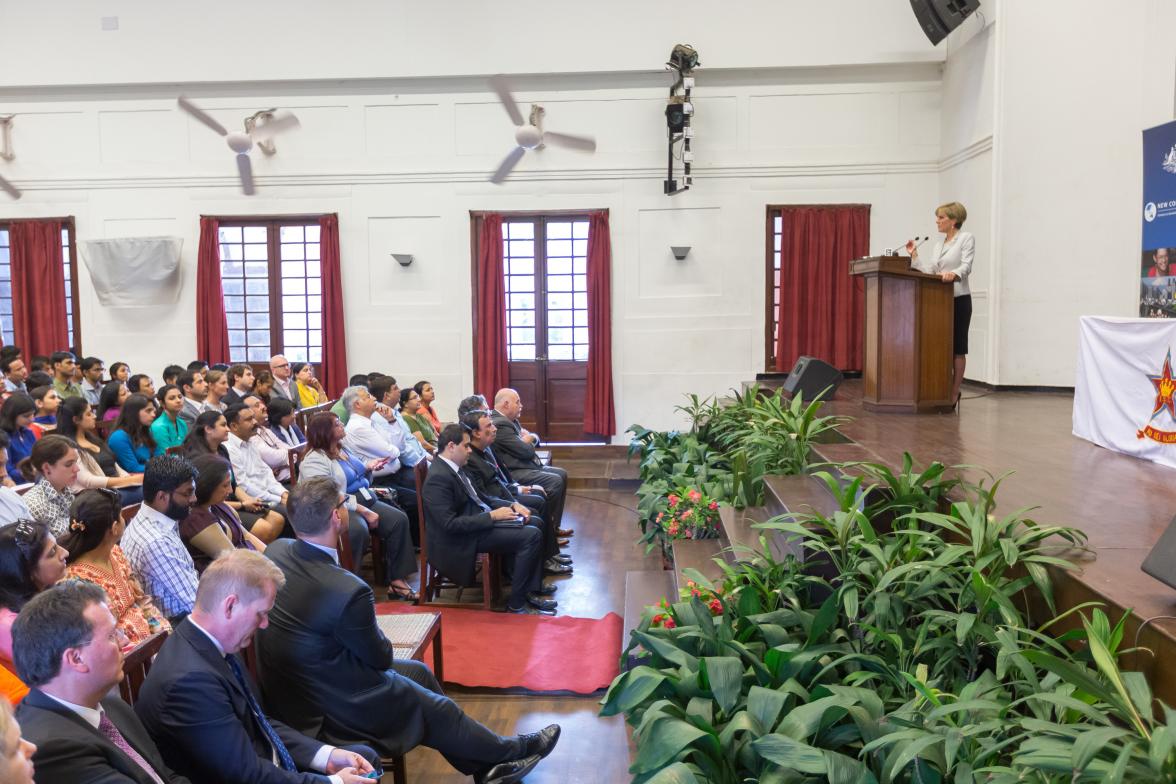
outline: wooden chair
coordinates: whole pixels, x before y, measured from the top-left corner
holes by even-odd
[[[169,447],[164,451],[168,455],[185,455],[185,448],[181,445],[177,445],[175,446]]]
[[[297,424],[304,434],[307,430],[307,426],[310,420],[315,415],[322,412],[330,410],[336,401],[328,401],[328,402],[314,406],[298,410],[295,415]]]
[[[387,586],[382,542],[375,531],[371,531],[370,550],[372,556],[373,578],[377,585]],[[350,538],[345,530],[338,538],[337,547],[341,566],[349,571],[354,571],[355,563],[355,557],[350,544]]]
[[[291,485],[296,484],[298,480],[298,474],[300,463],[307,453],[308,445],[304,443],[288,449],[288,460],[290,477],[289,481]]]
[[[420,551],[419,558],[420,587],[418,605],[427,605],[443,607],[469,607],[469,603],[462,603],[461,599],[465,586],[457,585],[443,577],[429,562],[426,529],[426,519],[423,489],[428,470],[427,460],[421,460],[414,468],[414,474],[417,498]],[[477,553],[477,568],[481,570],[481,581],[483,593],[482,608],[488,610],[499,600],[502,593],[500,575],[500,559],[496,554]],[[455,587],[457,591],[456,602],[435,601],[442,589]]]
[[[137,645],[125,655],[123,669],[125,676],[119,685],[119,691],[124,701],[130,705],[134,704],[151,667],[154,658],[168,636],[168,632],[158,632]]]
[[[124,524],[124,525],[129,524],[132,519],[137,515],[141,507],[141,503],[135,503],[121,508],[120,515]]]

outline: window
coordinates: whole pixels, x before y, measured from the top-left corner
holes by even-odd
[[[65,291],[68,343],[68,347],[78,347],[80,331],[79,316],[75,308],[77,277],[76,272],[77,266],[76,251],[73,240],[74,224],[72,219],[62,221],[61,237]],[[7,222],[0,222],[0,334],[4,345],[19,344],[14,333],[13,310],[13,294],[11,278],[10,247],[10,234]]]
[[[508,328],[508,360],[515,361],[548,360],[586,362],[588,356],[587,256],[589,222],[585,217],[541,217],[509,218],[503,220],[503,256]]]
[[[222,284],[229,337],[230,362],[265,363],[272,354],[282,353],[291,361],[320,362],[322,357],[322,310],[319,229],[318,218],[308,219],[235,222],[230,220],[221,221],[219,231]]]
[[[769,208],[768,221],[768,239],[767,290],[766,321],[767,328],[766,343],[767,349],[766,366],[767,371],[774,371],[779,348],[778,328],[780,317],[781,241],[783,219],[780,210]]]

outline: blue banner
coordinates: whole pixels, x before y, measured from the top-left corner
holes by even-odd
[[[1176,121],[1143,130],[1143,180],[1140,317],[1176,318],[1176,268],[1170,269],[1170,264],[1176,265]]]

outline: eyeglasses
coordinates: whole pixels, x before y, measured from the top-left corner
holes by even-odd
[[[337,510],[342,508],[346,505],[347,499],[343,498],[335,505],[334,509]]]
[[[285,364],[275,365],[271,368],[275,370],[280,369],[285,369],[289,367],[289,363]]]

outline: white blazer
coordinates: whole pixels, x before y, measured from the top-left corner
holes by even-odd
[[[916,259],[912,261],[912,267],[926,273],[937,274],[950,271],[958,277],[954,284],[954,297],[971,294],[968,281],[974,258],[975,248],[974,236],[969,232],[959,231],[949,243],[941,238],[927,255],[920,253]]]

